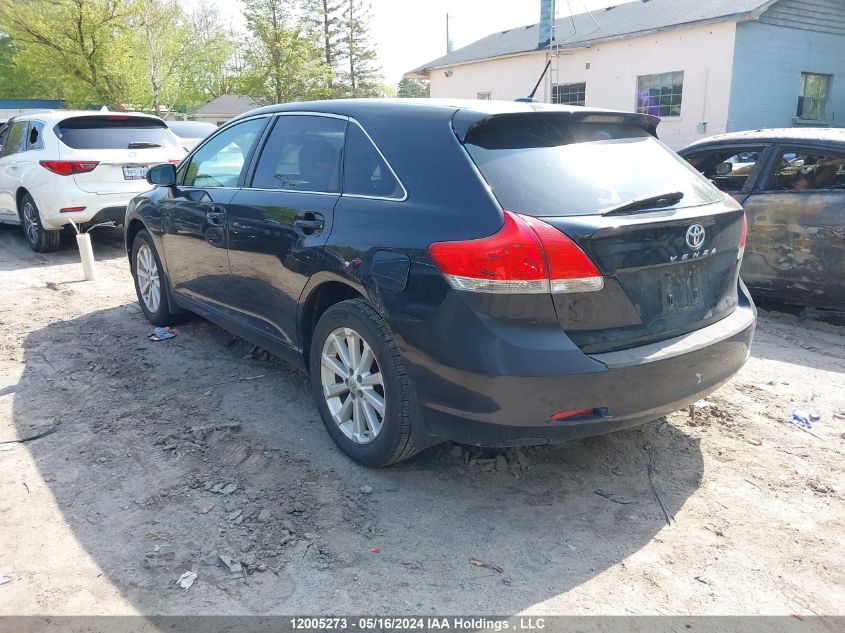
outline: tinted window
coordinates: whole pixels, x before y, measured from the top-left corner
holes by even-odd
[[[378,197],[399,198],[404,198],[404,191],[375,147],[358,125],[352,124],[348,128],[345,152],[344,177],[343,193]]]
[[[217,126],[212,123],[199,122],[195,121],[170,121],[166,124],[176,135],[182,138],[204,138],[217,130]]]
[[[236,187],[248,156],[266,123],[266,118],[247,120],[229,127],[207,141],[193,156],[185,171],[184,185],[207,188],[220,187]]]
[[[727,192],[738,192],[742,190],[753,171],[764,150],[764,147],[751,147],[740,149],[736,148],[717,150],[709,150],[693,154],[686,157],[689,163],[705,177],[709,179],[720,189]]]
[[[141,149],[151,147],[179,147],[176,138],[161,120],[151,118],[120,115],[108,115],[104,116],[87,116],[70,118],[56,125],[56,134],[66,146],[76,149]]]
[[[40,122],[32,122],[27,137],[27,150],[33,149],[31,150],[43,149],[43,142],[42,137],[44,124]]]
[[[15,121],[10,127],[3,152],[3,156],[8,156],[19,152],[24,151],[26,140],[26,134],[28,121]]]
[[[723,199],[723,195],[679,157],[640,128],[614,123],[569,122],[559,115],[502,115],[471,130],[466,139],[465,146],[504,209],[539,216],[556,216],[598,214],[637,199],[681,191],[685,197],[675,206],[688,207],[711,203]]]
[[[345,120],[325,117],[297,116],[278,116],[257,165],[252,185],[255,188],[318,192],[338,192],[341,158],[346,124]]]
[[[812,190],[845,189],[845,155],[816,150],[791,150],[783,153],[769,182],[768,189],[773,190],[799,191]]]

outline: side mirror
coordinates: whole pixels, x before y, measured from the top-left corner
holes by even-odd
[[[731,173],[733,169],[733,165],[728,162],[723,162],[715,165],[715,174],[718,176],[725,176]]]
[[[171,187],[176,185],[176,170],[175,165],[168,163],[153,166],[149,168],[146,175],[146,179],[149,184],[157,186],[162,186]]]

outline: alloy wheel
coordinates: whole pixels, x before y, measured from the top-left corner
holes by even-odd
[[[382,429],[386,408],[386,399],[383,376],[371,347],[359,333],[347,326],[332,331],[324,342],[321,357],[321,380],[322,392],[329,411],[336,425],[347,438],[358,444],[369,444],[377,438]]]
[[[157,313],[161,299],[161,293],[159,277],[159,273],[154,255],[150,247],[146,244],[141,244],[137,251],[136,260],[136,274],[138,282],[138,286],[142,301],[150,313]]]
[[[29,241],[33,244],[37,244],[39,239],[39,228],[37,216],[37,212],[34,206],[31,202],[26,202],[22,209],[22,213],[25,233]]]

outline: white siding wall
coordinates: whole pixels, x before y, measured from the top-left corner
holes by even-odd
[[[563,51],[558,62],[557,84],[586,82],[586,105],[629,111],[635,111],[637,76],[675,71],[684,71],[684,89],[681,117],[666,117],[658,128],[659,137],[673,149],[679,149],[696,139],[727,131],[727,125],[736,29],[735,22],[681,29],[623,40],[600,43],[589,48]],[[528,93],[537,79],[547,59],[546,52],[515,57],[467,64],[431,71],[431,97],[475,98],[479,92],[491,91],[493,99],[510,100]],[[549,81],[538,90],[537,99],[550,101],[550,90]],[[697,129],[700,122],[707,122],[705,133],[699,133]],[[445,77],[445,70],[452,70],[452,77]]]
[[[528,95],[538,80],[547,60],[546,53],[505,58],[488,61],[472,63],[431,71],[431,97],[467,98],[475,99],[478,93],[490,92],[493,100],[511,100]],[[544,98],[544,87],[540,86],[537,97]],[[452,73],[451,77],[445,76],[448,71]]]

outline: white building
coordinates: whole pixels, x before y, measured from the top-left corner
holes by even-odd
[[[553,0],[540,0],[541,22],[493,34],[406,73],[407,77],[430,79],[432,97],[495,99],[511,100],[529,95],[548,62],[552,62],[535,95],[535,100],[652,113],[661,116],[660,138],[676,149],[704,136],[746,129],[800,125],[843,125],[845,112],[845,0],[639,0],[588,13],[555,15]]]

